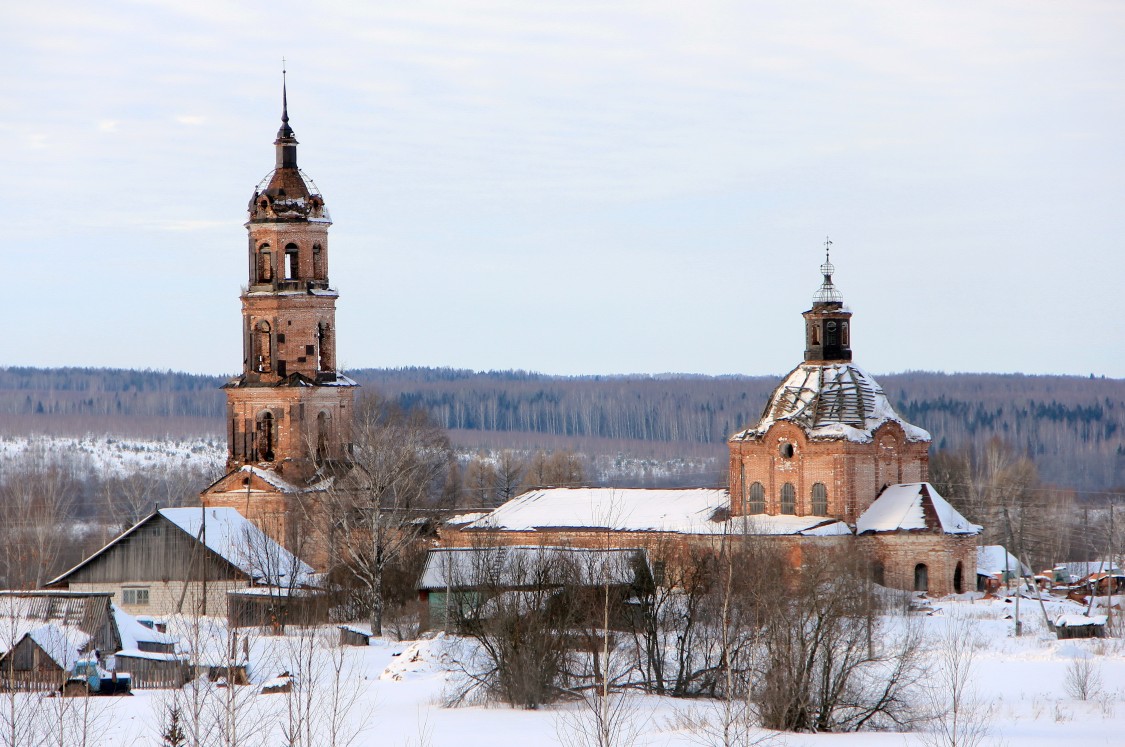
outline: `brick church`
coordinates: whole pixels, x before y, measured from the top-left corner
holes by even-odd
[[[871,564],[877,580],[892,587],[946,594],[974,588],[978,526],[967,521],[927,483],[930,434],[900,419],[877,382],[851,360],[851,315],[832,279],[833,268],[826,255],[821,284],[805,317],[804,359],[774,390],[759,422],[729,438],[730,489],[679,489],[548,488],[527,492],[475,520],[443,527],[439,541],[445,546],[472,546],[483,540],[511,545],[603,544],[608,531],[616,547],[650,547],[661,541],[709,542],[726,532],[752,533],[782,544],[798,564],[803,546],[857,544]],[[255,190],[249,204],[247,286],[242,295],[243,369],[227,386],[228,473],[201,494],[205,506],[236,508],[281,543],[294,547],[295,517],[314,508],[334,465],[345,464],[356,384],[335,370],[335,292],[328,278],[328,213],[322,196],[297,165],[297,146],[283,94],[282,125],[277,134],[275,167]],[[316,566],[327,559],[309,558]]]

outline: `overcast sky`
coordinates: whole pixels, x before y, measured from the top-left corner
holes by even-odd
[[[346,367],[427,365],[572,374],[647,372],[778,374],[798,363],[803,349],[801,313],[812,303],[826,235],[831,235],[837,283],[853,311],[855,361],[873,372],[928,370],[1125,375],[1125,327],[1120,310],[1125,271],[1125,3],[1069,1],[757,2],[223,2],[195,1],[5,3],[0,33],[1,216],[7,281],[0,304],[6,334],[0,365],[145,367],[229,374],[241,368],[239,291],[246,278],[245,208],[256,183],[271,169],[280,111],[281,57],[288,58],[290,115],[302,168],[318,183],[333,216],[330,276],[338,290],[339,362]]]

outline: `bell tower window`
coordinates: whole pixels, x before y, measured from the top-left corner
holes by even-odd
[[[849,325],[846,321],[841,323],[840,333],[841,339],[841,344],[846,347],[850,344],[849,333]]]
[[[317,348],[318,358],[317,371],[334,371],[334,364],[332,356],[333,343],[331,328],[325,321],[318,324],[317,333]]]
[[[327,458],[329,454],[329,447],[330,417],[327,412],[321,411],[317,417],[316,450],[316,457],[319,462]]]
[[[263,244],[259,249],[257,260],[257,281],[260,283],[266,283],[271,282],[273,278],[272,265],[272,254],[268,244]]]
[[[826,325],[825,344],[830,347],[837,345],[837,323],[834,321],[828,321]]]
[[[252,363],[254,371],[261,373],[268,373],[272,371],[272,341],[270,324],[263,320],[258,322],[254,329],[253,340]]]
[[[285,251],[285,280],[291,280],[298,279],[299,271],[299,253],[297,245],[291,243],[286,246]]]
[[[268,411],[259,416],[256,426],[256,449],[258,461],[271,461],[274,459],[275,431],[273,414]]]

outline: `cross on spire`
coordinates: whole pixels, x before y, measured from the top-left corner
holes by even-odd
[[[826,255],[826,264],[830,264],[830,248],[833,242],[829,239],[827,235],[824,243]]]

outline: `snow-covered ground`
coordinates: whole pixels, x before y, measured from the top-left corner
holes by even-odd
[[[1047,632],[1036,600],[1022,600],[1023,637],[1012,636],[1012,601],[966,598],[933,602],[933,614],[889,618],[891,631],[911,620],[921,624],[930,639],[938,639],[951,624],[968,624],[966,643],[976,650],[972,686],[993,711],[989,736],[982,744],[1043,746],[1125,744],[1125,642],[1116,639],[1060,641]],[[499,706],[443,707],[453,674],[451,660],[465,644],[440,635],[428,640],[399,643],[378,639],[368,648],[342,648],[345,691],[357,697],[347,716],[349,723],[363,730],[354,745],[455,745],[459,747],[496,747],[558,744],[559,721],[575,711],[575,705],[528,711]],[[287,695],[251,695],[284,671],[298,671],[291,661],[301,648],[298,632],[281,636],[251,635],[251,676],[256,684],[243,688],[246,730],[257,729],[239,744],[282,744],[280,734],[287,717]],[[140,690],[133,697],[96,699],[98,745],[156,744],[162,714],[173,700],[172,691]],[[638,696],[632,717],[642,734],[636,745],[684,746],[700,742],[682,727],[682,713],[709,707],[705,702]],[[782,734],[773,743],[793,746],[927,745],[923,733],[865,733],[836,735]],[[1085,702],[1068,695],[1065,679],[1072,661],[1088,657],[1101,681],[1097,694]],[[1076,603],[1050,601],[1050,615],[1079,609]],[[321,678],[332,679],[325,651],[320,652]],[[333,640],[337,631],[328,627],[323,634]]]
[[[8,461],[29,453],[41,456],[50,461],[70,462],[79,469],[92,471],[103,476],[124,476],[148,469],[161,469],[173,466],[211,472],[221,469],[226,456],[226,444],[216,439],[160,440],[125,439],[106,435],[78,437],[44,436],[14,436],[0,437],[0,459]]]

